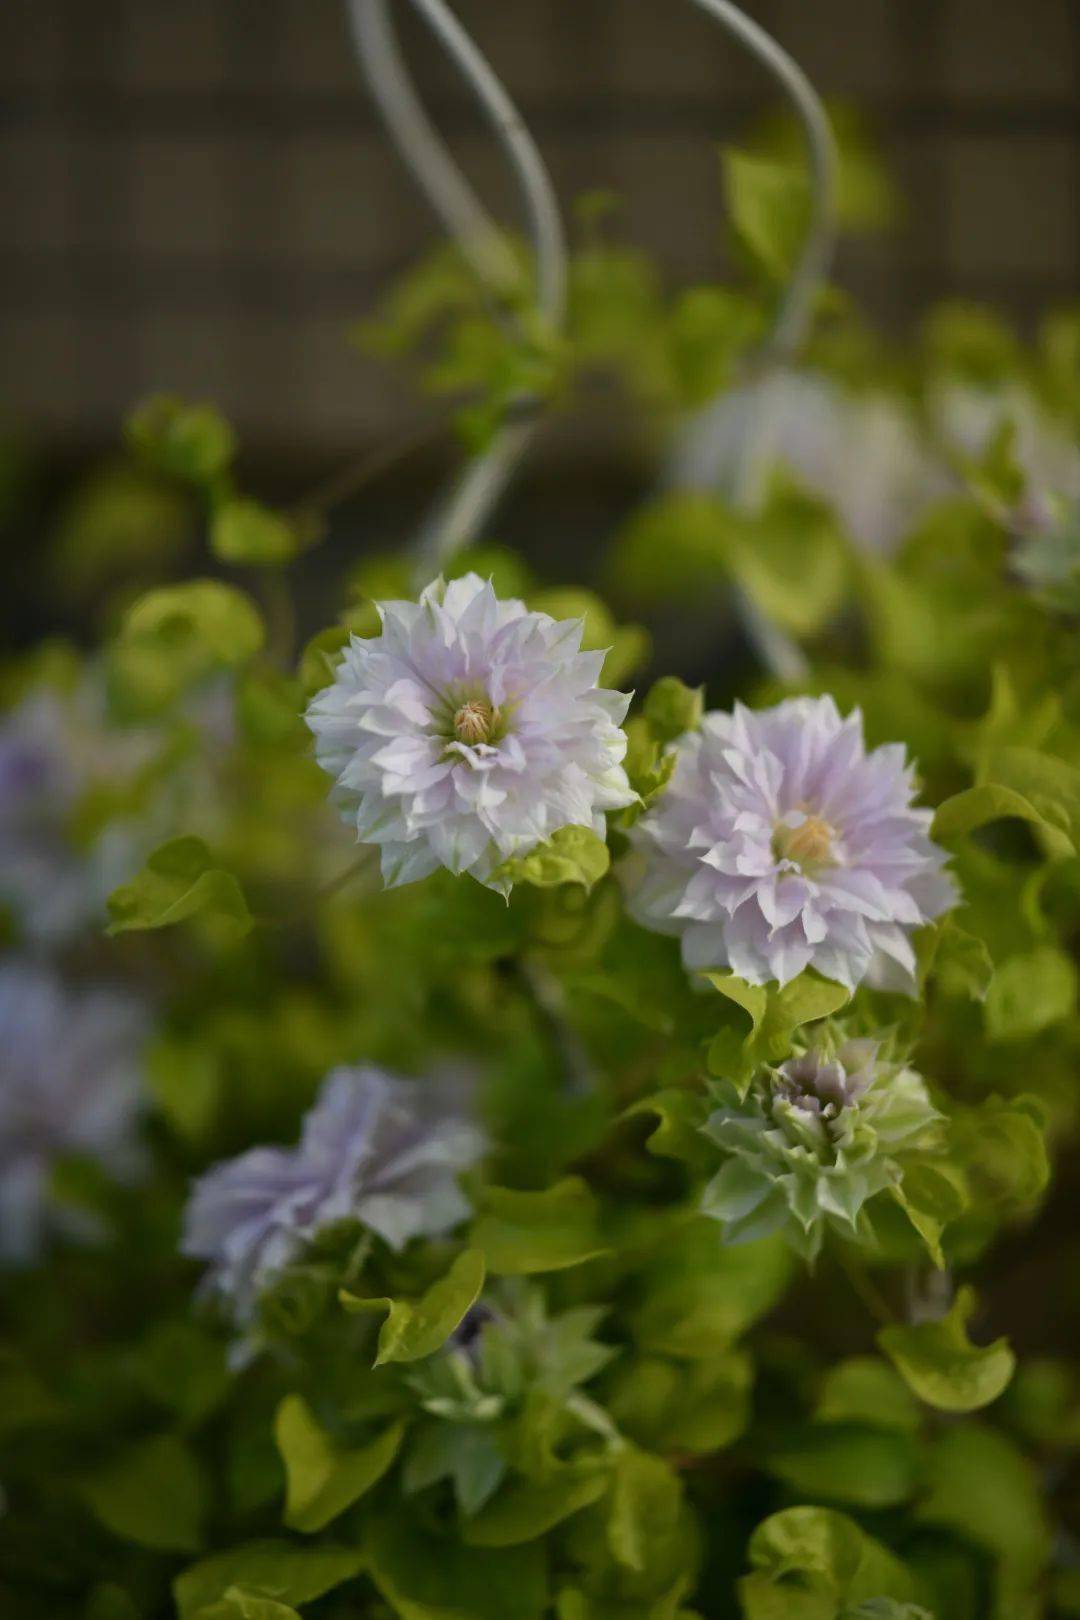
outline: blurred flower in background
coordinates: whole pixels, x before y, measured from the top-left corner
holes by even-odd
[[[93,1237],[98,1223],[81,1210],[53,1198],[52,1177],[59,1164],[68,1159],[90,1160],[118,1179],[132,1178],[143,1163],[136,1130],[141,1107],[141,1058],[149,1022],[144,1008],[127,993],[104,986],[70,991],[49,968],[9,955],[0,965],[0,1260],[30,1262],[38,1258],[49,1230],[76,1237]]]
[[[240,1324],[253,1320],[261,1291],[304,1251],[313,1236],[340,1222],[356,1221],[397,1250],[414,1237],[444,1234],[467,1216],[470,1207],[457,1185],[457,1176],[477,1161],[485,1144],[478,1126],[456,1112],[446,1089],[430,1082],[400,1080],[371,1067],[337,1069],[328,1076],[317,1102],[308,1113],[296,1148],[260,1146],[212,1168],[196,1182],[187,1208],[183,1247],[186,1255],[209,1261],[208,1287],[228,1304]]]

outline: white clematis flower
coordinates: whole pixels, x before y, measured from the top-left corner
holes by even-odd
[[[443,866],[506,893],[510,885],[498,869],[509,859],[526,854],[565,826],[583,825],[604,836],[604,812],[626,806],[635,800],[622,764],[627,742],[621,726],[630,698],[597,686],[605,654],[580,651],[582,621],[558,621],[515,600],[500,601],[489,583],[471,573],[448,584],[437,579],[418,600],[381,603],[382,634],[370,639],[353,638],[330,685],[315,697],[306,713],[320,765],[336,779],[335,798],[360,841],[380,845],[383,877],[388,887],[419,880]]]

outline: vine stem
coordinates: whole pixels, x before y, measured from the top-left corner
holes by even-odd
[[[395,39],[387,0],[347,0],[353,36],[361,66],[392,138],[428,201],[484,284],[499,302],[519,278],[511,250],[427,116],[413,86]],[[412,0],[413,4],[462,73],[516,174],[524,202],[535,261],[537,314],[552,331],[561,329],[566,305],[567,255],[562,224],[554,189],[540,153],[497,75],[443,0]],[[418,584],[422,584],[482,530],[535,434],[535,421],[521,420],[503,425],[484,452],[470,461],[423,525],[416,547]]]
[[[730,0],[691,0],[744,45],[783,88],[799,116],[806,142],[811,178],[810,218],[800,255],[781,300],[771,332],[762,346],[761,357],[776,360],[790,358],[805,337],[813,312],[814,297],[830,266],[835,244],[835,202],[837,162],[834,140],[825,108],[805,72],[781,45]]]
[[[810,173],[810,216],[801,252],[779,303],[773,325],[755,357],[759,374],[790,359],[802,343],[812,320],[815,296],[831,265],[835,242],[836,149],[827,114],[807,75],[783,47],[730,0],[691,0],[748,49],[784,90],[797,112],[804,133]],[[738,610],[750,639],[765,666],[787,683],[803,680],[809,665],[796,641],[771,623],[740,588],[735,594]],[[735,505],[753,511],[761,502],[772,428],[758,393],[749,392],[741,464],[732,494]]]

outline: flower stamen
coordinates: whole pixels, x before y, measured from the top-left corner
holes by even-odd
[[[483,699],[472,699],[461,705],[453,715],[453,729],[457,740],[469,746],[473,746],[490,742],[500,721],[499,710]]]
[[[808,814],[799,825],[794,827],[780,823],[773,831],[773,852],[777,860],[789,860],[795,863],[804,874],[834,865],[835,861],[832,848],[834,829],[823,818]]]

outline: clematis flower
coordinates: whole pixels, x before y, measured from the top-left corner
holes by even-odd
[[[931,393],[929,404],[937,429],[953,452],[975,460],[985,455],[999,431],[1008,424],[1013,431],[1012,453],[1024,479],[1029,499],[1036,508],[1049,499],[1062,501],[1066,506],[1080,504],[1080,447],[1068,427],[1053,417],[1026,386],[1016,381],[981,387],[951,379],[939,384]]]
[[[904,1153],[932,1145],[941,1117],[931,1104],[922,1078],[912,1070],[885,1058],[872,1040],[846,1040],[826,1030],[814,1044],[779,1067],[758,1075],[745,1098],[726,1080],[713,1088],[717,1107],[701,1129],[725,1154],[724,1162],[703,1194],[702,1211],[723,1224],[727,1241],[738,1243],[782,1231],[788,1243],[807,1259],[815,1259],[830,1223],[851,1239],[865,1234],[864,1204],[875,1195],[902,1182]]]
[[[103,917],[105,896],[139,864],[138,833],[131,822],[111,822],[87,845],[73,837],[73,823],[81,803],[96,788],[115,784],[147,758],[145,739],[139,734],[124,735],[106,730],[101,690],[88,678],[70,695],[43,687],[32,691],[0,718],[0,901],[14,909],[22,933],[37,945],[54,946],[72,938],[80,929]]]
[[[677,744],[678,761],[667,790],[632,832],[639,858],[627,870],[632,912],[645,926],[681,936],[684,963],[691,970],[727,968],[752,984],[785,983],[809,967],[852,989],[867,976],[880,987],[914,992],[915,961],[910,933],[956,903],[954,885],[942,869],[946,856],[929,838],[930,811],[914,808],[912,771],[899,744],[866,751],[859,711],[842,720],[832,699],[801,697],[756,713],[737,705],[733,714],[714,712]]]
[[[499,601],[491,585],[471,574],[447,584],[440,579],[423,591],[418,603],[400,601],[381,604],[382,634],[370,640],[353,638],[330,686],[316,696],[306,713],[320,765],[336,780],[335,798],[360,841],[380,845],[384,882],[395,886],[425,877],[441,865],[506,893],[509,886],[497,869],[509,858],[527,853],[566,825],[583,825],[604,834],[604,812],[626,806],[635,799],[622,766],[627,741],[620,727],[630,699],[597,686],[604,654],[579,651],[583,624],[528,611],[519,600]]]
[[[109,988],[69,991],[49,968],[11,957],[0,966],[0,1261],[23,1263],[36,1259],[50,1230],[75,1238],[95,1236],[95,1223],[52,1198],[51,1177],[58,1162],[69,1157],[89,1158],[122,1180],[136,1172],[142,1162],[136,1135],[140,1098],[141,1048],[147,1032],[146,1014],[136,1000]]]
[[[677,488],[712,489],[731,496],[749,468],[764,471],[775,464],[784,468],[800,485],[833,508],[845,531],[865,550],[890,554],[930,504],[948,491],[948,480],[923,447],[910,413],[882,392],[859,394],[820,374],[780,368],[727,392],[699,413],[682,431],[669,472],[669,482]]]
[[[230,1305],[240,1324],[253,1321],[261,1291],[302,1254],[312,1238],[341,1221],[356,1221],[399,1250],[413,1237],[441,1235],[464,1219],[470,1209],[457,1184],[457,1175],[477,1160],[485,1143],[477,1126],[451,1113],[439,1088],[392,1077],[369,1066],[332,1070],[306,1119],[296,1147],[260,1146],[212,1168],[195,1183],[186,1211],[182,1249],[188,1256],[209,1261],[208,1287]]]

